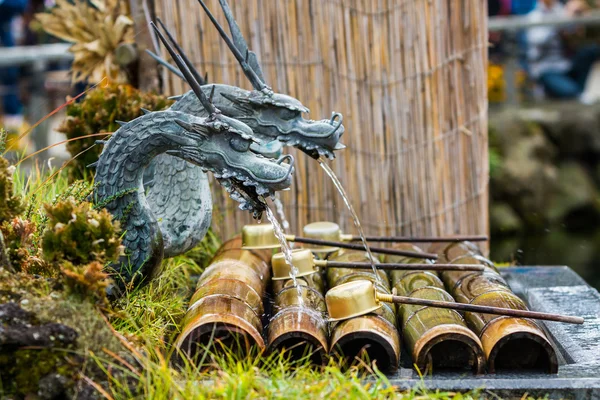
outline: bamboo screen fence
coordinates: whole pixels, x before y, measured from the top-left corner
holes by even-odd
[[[278,92],[291,94],[310,108],[312,119],[329,118],[333,110],[343,113],[346,130],[342,140],[347,146],[331,165],[343,184],[368,234],[445,234],[462,233],[485,234],[487,230],[487,191],[488,187],[486,70],[487,56],[487,2],[479,0],[229,0],[239,24],[261,63],[268,83]],[[208,72],[209,81],[250,88],[237,63],[195,0],[156,0],[155,13],[177,32],[179,39],[201,73]],[[282,201],[293,232],[298,233],[304,224],[320,220],[336,221],[349,233],[355,232],[351,219],[339,195],[316,161],[292,149],[297,165],[292,191],[282,192]],[[214,230],[228,237],[251,219],[217,185],[213,185],[215,207]],[[187,90],[179,80],[165,71],[163,77],[168,93],[177,94]],[[226,26],[217,0],[208,0],[207,4]]]

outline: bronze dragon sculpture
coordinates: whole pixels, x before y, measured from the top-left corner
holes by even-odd
[[[273,92],[266,84],[254,53],[250,52],[233,17],[226,0],[220,0],[233,36],[231,40],[203,3],[199,0],[244,70],[255,90],[250,91],[227,85],[207,85],[161,22],[171,44],[153,23],[152,27],[178,66],[170,68],[184,79],[192,89],[181,97],[168,110],[149,113],[123,125],[107,142],[96,166],[96,187],[93,197],[95,203],[106,208],[122,222],[126,252],[112,268],[122,279],[121,284],[144,282],[159,272],[163,258],[181,254],[195,246],[203,238],[211,223],[212,203],[206,172],[210,171],[233,198],[241,203],[240,208],[251,211],[257,218],[266,206],[263,199],[290,186],[294,160],[289,154],[276,159],[266,158],[279,143],[299,148],[315,159],[321,156],[334,157],[333,151],[345,147],[338,142],[344,131],[340,114],[334,113],[331,119],[319,121],[305,120],[301,114],[308,111],[297,98]]]

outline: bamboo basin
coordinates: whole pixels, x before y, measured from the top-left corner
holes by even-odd
[[[264,350],[265,344],[261,335],[262,327],[261,321],[254,311],[245,303],[241,300],[216,294],[197,301],[195,307],[187,313],[182,324],[183,328],[176,342],[178,348],[192,359],[203,353],[205,348],[212,346],[220,346],[242,354],[249,352],[253,346],[257,346],[260,350]]]
[[[307,286],[316,289],[319,293],[323,293],[325,286],[323,278],[321,272],[317,272],[312,274],[303,276],[296,279],[299,285]],[[273,292],[276,296],[280,292],[285,288],[293,284],[293,282],[290,278],[286,280],[280,280],[272,281],[272,286]]]
[[[325,315],[327,311],[325,300],[322,294],[313,288],[306,286],[300,286],[302,305]],[[286,308],[294,306],[300,306],[300,299],[298,295],[298,289],[293,286],[288,286],[281,290],[276,296],[273,306],[273,313],[276,314]]]
[[[416,290],[426,287],[434,287],[444,289],[444,285],[436,273],[428,271],[391,271],[391,277],[393,284],[393,289],[395,289],[397,294],[403,296],[409,296]],[[396,272],[409,272],[404,274],[393,274]]]
[[[305,306],[291,306],[280,310],[269,322],[268,337],[268,345],[269,351],[274,351],[289,352],[292,359],[297,360],[307,357],[315,364],[324,364],[328,351],[328,330],[326,321],[322,313]],[[297,288],[289,288],[295,291]]]
[[[467,326],[461,314],[454,310],[398,304],[400,326],[404,343],[411,353],[413,362],[422,373],[434,372],[447,369],[458,370],[471,370],[477,374],[483,373],[485,366],[485,358],[480,340]],[[444,284],[436,272],[429,271],[391,271],[390,275],[394,289],[398,295],[435,300],[454,301],[453,297],[444,289]],[[402,244],[402,248],[414,251],[421,251],[418,246],[406,244]],[[393,261],[408,263],[420,261],[416,259],[404,257]],[[385,262],[392,261],[387,256]]]
[[[557,357],[554,349],[543,331],[537,323],[529,319],[465,312],[464,317],[468,324],[478,336],[481,341],[487,361],[487,368],[490,373],[507,369],[524,369],[556,373],[558,369]],[[477,247],[469,243],[454,243],[437,252],[450,263],[479,263],[491,267],[485,271],[472,273],[447,271],[441,274],[444,282],[458,302],[523,310],[527,310],[526,304],[513,293],[490,261],[481,256]]]
[[[458,313],[438,313],[432,308],[427,308],[419,311],[404,325],[403,336],[406,346],[410,349],[413,361],[422,373],[450,369],[454,370],[469,369],[478,374],[482,374],[485,369],[485,359],[480,340],[466,325]]]
[[[213,257],[211,264],[214,264],[224,260],[235,260],[246,264],[257,273],[262,280],[269,279],[270,275],[270,267],[268,262],[264,261],[263,255],[258,255],[252,251],[233,248],[221,251]]]
[[[217,293],[221,295],[232,297],[243,301],[253,309],[257,315],[262,315],[264,311],[263,300],[260,294],[254,289],[243,281],[236,279],[214,279],[199,286],[193,295],[190,301],[190,306],[187,310],[191,310],[196,305],[198,301],[205,297]]]
[[[266,348],[262,333],[262,324],[261,317],[264,309],[263,298],[270,273],[267,262],[270,258],[270,252],[245,251],[240,249],[241,239],[237,237],[224,243],[198,280],[197,289],[192,297],[189,308],[182,322],[182,331],[174,344],[193,361],[198,361],[208,346],[219,346],[241,354],[247,354],[255,345],[261,352]],[[176,354],[176,361],[181,361]]]
[[[230,239],[223,243],[216,253],[213,259],[218,257],[223,253],[229,250],[242,250],[242,236],[240,235],[235,235]],[[258,257],[265,262],[269,263],[273,252],[271,249],[262,250],[258,250],[254,249],[252,250],[243,250],[249,252],[254,255]]]
[[[199,279],[197,286],[197,288],[213,280],[222,279],[236,279],[241,280],[254,289],[258,293],[264,293],[264,284],[259,274],[251,268],[248,264],[233,260],[224,260],[210,265],[203,273]]]
[[[558,372],[558,362],[555,350],[540,327],[534,321],[520,318],[501,317],[493,320],[486,328],[481,337],[482,342],[488,362],[488,371],[493,374],[500,370],[535,370],[554,374]]]
[[[383,371],[393,372],[397,370],[400,356],[400,339],[396,324],[396,305],[380,301],[380,306],[368,314],[330,323],[331,331],[330,352],[339,357],[347,364],[351,364],[357,357],[364,357],[370,361],[375,361],[378,367]],[[360,270],[339,268],[328,268],[326,274],[330,288],[358,280],[367,280],[374,283],[376,290],[383,293],[390,293],[389,279],[385,271],[378,270],[379,281],[375,276],[374,272],[369,268]],[[361,262],[369,261],[365,252],[351,251],[343,251],[330,258],[331,261]]]
[[[344,360],[345,365],[351,364],[356,358],[367,360],[371,362],[375,361],[378,368],[383,371],[388,372],[395,372],[398,368],[400,352],[400,344],[398,332],[395,325],[378,315],[370,314],[339,322],[333,330],[331,338],[331,352]]]

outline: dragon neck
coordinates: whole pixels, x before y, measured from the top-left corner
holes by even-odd
[[[166,151],[179,147],[165,132],[176,134],[183,129],[173,121],[177,118],[186,119],[181,113],[165,112],[157,112],[145,115],[130,122],[116,131],[106,145],[98,161],[95,179],[96,186],[93,199],[97,207],[105,207],[121,225],[123,232],[123,244],[126,249],[126,254],[120,258],[118,262],[109,267],[119,273],[124,282],[137,282],[144,277],[153,276],[158,272],[163,256],[163,244],[162,237],[157,221],[149,206],[144,192],[143,177],[145,169],[156,156]]]

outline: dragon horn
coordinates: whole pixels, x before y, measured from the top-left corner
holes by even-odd
[[[244,73],[256,90],[261,90],[269,87],[265,83],[250,65],[246,61],[243,55],[226,33],[223,28],[212,14],[206,5],[202,0],[198,0],[198,1],[205,11],[211,21],[215,26],[226,43],[242,67]]]
[[[187,82],[209,114],[214,114],[218,111],[211,102],[207,98],[205,94],[204,94],[198,81],[195,80],[193,75],[186,65],[183,59],[178,55],[159,29],[152,21],[151,24],[152,27],[165,47],[176,63],[179,69],[183,74]]]
[[[219,0],[222,9],[227,20],[235,47],[242,53],[246,53],[246,61],[258,76],[262,82],[266,82],[264,78],[263,73],[255,53],[250,51],[247,43],[234,17],[227,0]]]
[[[181,56],[190,70],[194,77],[197,82],[201,85],[205,85],[206,83],[203,78],[193,65],[193,64],[189,59],[183,50],[176,41],[160,18],[156,18],[159,24],[177,51]]]
[[[175,67],[169,63],[161,57],[150,50],[146,48],[146,53],[150,55],[153,59],[161,65],[168,69],[171,72],[176,75],[183,80],[185,80],[185,79],[182,73]]]

